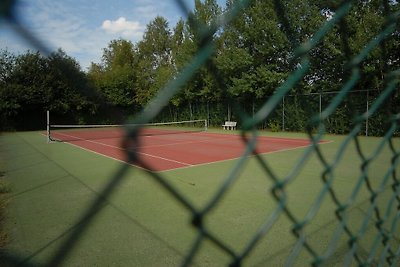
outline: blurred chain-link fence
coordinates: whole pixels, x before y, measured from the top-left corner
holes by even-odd
[[[324,37],[336,27],[342,27],[344,20],[356,1],[342,1],[328,19],[314,34],[299,45],[293,43],[293,60],[296,67],[287,79],[276,89],[274,94],[260,105],[254,105],[248,109],[233,106],[240,122],[243,141],[246,145],[241,157],[226,175],[222,184],[202,209],[195,206],[159,173],[151,172],[147,173],[190,213],[192,226],[197,232],[197,236],[184,259],[183,265],[190,265],[198,252],[202,243],[208,240],[230,257],[232,266],[239,266],[253,250],[261,239],[267,235],[279,216],[284,216],[291,221],[293,234],[297,241],[286,261],[287,266],[296,265],[296,260],[301,250],[306,250],[313,260],[309,263],[316,266],[324,265],[327,259],[333,255],[339,238],[345,238],[348,244],[347,263],[356,262],[357,266],[378,265],[398,266],[400,253],[398,225],[400,221],[400,187],[398,174],[399,158],[400,153],[393,144],[394,134],[399,131],[400,113],[389,114],[379,117],[390,125],[384,129],[383,137],[373,153],[367,156],[359,144],[359,136],[367,131],[366,124],[399,88],[400,68],[385,74],[384,88],[362,103],[355,113],[351,122],[345,122],[348,133],[336,152],[333,161],[327,159],[321,150],[319,144],[338,110],[356,105],[351,91],[362,78],[360,74],[360,65],[372,51],[390,38],[399,38],[398,33],[400,12],[387,13],[380,32],[366,43],[361,51],[355,55],[347,55],[346,69],[341,89],[328,97],[321,98],[320,94],[315,94],[313,114],[302,114],[303,121],[297,121],[301,126],[293,130],[303,129],[307,132],[312,145],[305,149],[304,153],[288,174],[282,177],[276,174],[266,159],[255,153],[258,131],[268,118],[275,120],[275,130],[286,129],[291,123],[287,113],[306,109],[289,110],[297,105],[310,106],[310,102],[303,101],[301,95],[295,96],[290,92],[302,78],[309,73],[312,66],[310,55]],[[267,217],[262,225],[246,243],[240,251],[232,250],[227,242],[210,231],[204,222],[207,217],[225,195],[232,184],[238,177],[248,158],[253,153],[260,168],[264,170],[266,178],[273,182],[271,193],[276,202],[275,208]],[[241,13],[252,1],[232,1],[232,3],[222,16],[214,19],[208,27],[193,20],[194,25],[201,27],[201,45],[189,64],[157,94],[142,112],[132,121],[137,124],[146,123],[155,119],[183,85],[188,82],[197,70],[207,64],[215,49],[211,36]],[[324,169],[321,176],[324,185],[304,218],[298,218],[287,205],[287,185],[293,181],[305,162],[312,156],[316,156]],[[82,216],[65,242],[45,265],[56,266],[61,265],[101,210],[102,203],[117,187],[131,165],[123,165],[110,179],[107,187],[100,196]],[[338,224],[335,234],[327,241],[328,245],[325,253],[321,253],[309,242],[304,229],[312,221],[322,202],[328,196],[336,205],[335,214]],[[352,195],[344,201],[338,197],[338,192],[333,189],[332,184],[335,180],[335,166],[353,141],[356,145],[361,162],[360,166],[362,173],[352,191]],[[35,48],[47,53],[46,45],[18,23],[18,18],[23,15],[13,13],[14,0],[1,1],[1,16],[13,25],[15,30]],[[349,210],[362,185],[368,188],[370,196],[367,212],[362,218],[361,227],[355,230],[348,225]],[[368,174],[370,164],[376,159],[384,146],[391,147],[391,167],[383,175],[378,187],[373,187]],[[128,127],[125,139],[126,148],[131,164],[140,161],[135,149],[140,128]],[[292,40],[293,31],[281,0],[274,0],[274,4],[277,15],[289,40]],[[358,242],[366,231],[366,225],[371,219],[374,223],[375,235],[369,251],[361,251]],[[8,252],[5,256],[10,265],[21,261],[18,256]],[[386,202],[384,210],[377,202],[384,193]],[[176,4],[189,14],[184,1],[177,0]],[[390,5],[398,1],[381,1],[383,6]],[[370,1],[360,1],[367,6]],[[391,190],[383,190],[389,186]]]

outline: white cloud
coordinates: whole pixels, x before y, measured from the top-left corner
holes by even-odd
[[[121,38],[136,42],[141,40],[147,24],[159,14],[171,22],[170,26],[174,26],[178,16],[183,15],[174,0],[157,1],[151,0],[135,0],[125,1],[119,0],[115,1],[97,0],[82,1],[76,0],[61,1],[47,0],[20,0],[16,6],[22,24],[33,34],[52,50],[61,48],[69,55],[77,59],[83,68],[87,68],[91,61],[98,62],[101,58],[102,51],[112,39]],[[0,49],[8,47],[8,51],[22,52],[30,48],[36,50],[30,44],[11,30],[6,33],[0,28]]]
[[[143,33],[144,28],[139,22],[135,21],[129,21],[124,17],[119,17],[118,19],[114,21],[108,20],[103,21],[102,25],[102,29],[109,33],[116,34],[120,34],[124,37],[137,37],[142,35]]]

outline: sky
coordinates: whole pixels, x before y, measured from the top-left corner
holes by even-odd
[[[83,70],[87,70],[91,63],[100,63],[103,49],[107,47],[110,41],[121,38],[131,41],[135,43],[141,40],[147,24],[157,16],[163,16],[169,23],[170,30],[174,27],[179,19],[186,17],[174,0],[56,0],[21,0],[16,2],[15,11],[21,24],[46,44],[52,52],[60,48],[78,61]],[[0,48],[16,54],[24,53],[29,50],[36,51],[37,49],[15,32],[13,25],[2,19],[0,23]],[[188,7],[192,9],[194,5],[194,0],[184,0]],[[216,0],[221,6],[225,6],[225,0]]]

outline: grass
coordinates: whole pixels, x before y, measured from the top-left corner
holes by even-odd
[[[8,201],[7,196],[10,191],[9,185],[7,181],[6,180],[6,176],[4,163],[5,161],[1,155],[0,156],[0,160],[1,158],[0,165],[0,250],[2,249],[8,244],[9,240],[7,232],[5,228],[5,223],[7,211],[7,205]]]
[[[10,184],[6,191],[10,190],[7,223],[7,229],[12,241],[6,246],[7,250],[26,263],[42,264],[48,261],[67,239],[82,216],[103,191],[122,164],[112,160],[63,143],[46,144],[45,138],[36,131],[0,135],[1,153],[7,162],[6,177]],[[98,214],[73,245],[73,249],[65,262],[65,266],[101,265],[106,266],[172,266],[180,264],[196,238],[197,232],[191,224],[192,216],[191,212],[144,171],[131,167],[110,196],[102,199]],[[247,266],[282,266],[289,257],[296,260],[298,265],[308,265],[313,259],[303,245],[297,254],[293,254],[293,248],[298,240],[292,232],[293,224],[284,213],[279,211],[279,204],[271,192],[275,182],[252,156],[219,202],[204,218],[204,224],[207,230],[236,252],[242,251],[266,221],[272,222],[272,226],[244,261]],[[306,222],[303,232],[309,245],[320,255],[324,253],[337,233],[339,238],[328,262],[329,266],[343,263],[349,250],[347,245],[348,237],[340,228],[335,212],[337,208],[328,193],[322,194],[325,184],[320,177],[324,167],[314,152],[284,188],[287,207],[297,220]],[[378,234],[374,226],[374,217],[364,220],[370,209],[370,195],[364,183],[356,193],[355,189],[361,174],[361,158],[355,151],[355,145],[352,141],[334,168],[332,186],[338,199],[345,202],[351,199],[345,223],[355,232],[363,230],[358,245],[358,254],[364,257],[371,249]],[[214,164],[163,172],[163,177],[190,203],[198,210],[206,206],[215,195],[237,161],[233,160]],[[305,148],[264,155],[263,159],[279,179],[287,177],[304,154]],[[193,262],[200,266],[217,266],[229,264],[231,257],[209,241],[204,241]],[[368,176],[374,188],[378,189],[390,165],[393,154],[386,145],[369,166]],[[381,189],[377,202],[380,211],[388,211],[385,228],[390,229],[389,223],[395,220],[395,207],[388,204],[393,194],[390,179]],[[344,136],[325,136],[332,142],[321,146],[322,154],[329,163],[335,162],[338,149],[344,140]],[[368,156],[376,149],[381,139],[361,137],[363,152]],[[300,134],[282,133],[269,133],[273,136],[304,137]],[[279,215],[273,220],[269,220],[275,211]],[[397,227],[392,234],[398,238],[399,233]],[[400,149],[399,140],[395,140],[396,149]],[[382,247],[375,252],[380,255]]]

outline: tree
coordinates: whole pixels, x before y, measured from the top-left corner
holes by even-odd
[[[103,50],[103,54],[102,58],[103,64],[105,68],[111,70],[115,68],[125,66],[129,66],[133,68],[135,65],[137,60],[136,56],[136,49],[132,42],[122,39],[117,40],[113,40],[109,43],[108,47]]]
[[[2,69],[7,71],[2,74],[0,85],[0,111],[2,115],[2,127],[8,128],[27,129],[37,129],[45,127],[45,111],[50,110],[57,116],[65,118],[69,117],[71,122],[78,122],[83,119],[86,114],[93,114],[96,108],[86,80],[85,75],[81,70],[79,64],[72,58],[66,55],[61,49],[47,57],[42,56],[39,52],[33,52],[29,51],[24,54],[16,56],[12,56],[8,53],[3,53],[0,61]]]
[[[19,96],[17,88],[13,86],[8,86],[16,61],[16,57],[12,54],[5,50],[1,50],[0,53],[0,115],[0,130],[9,128],[11,123],[9,119],[16,115],[21,107],[19,101]]]
[[[0,85],[4,86],[11,75],[12,71],[13,67],[14,68],[16,57],[12,54],[6,50],[0,50]]]
[[[171,38],[171,33],[168,27],[168,22],[162,17],[158,16],[148,24],[142,41],[138,42],[138,54],[139,58],[138,65],[139,75],[136,83],[138,88],[136,96],[136,101],[143,106],[161,89],[172,76],[174,68],[172,63]]]
[[[85,74],[81,69],[77,61],[69,56],[63,51],[60,48],[57,52],[53,53],[46,59],[48,71],[46,76],[44,93],[45,92],[48,99],[49,100],[44,102],[44,108],[53,112],[53,113],[71,117],[71,120],[84,122],[83,116],[87,114],[91,115],[95,114],[97,97],[86,78]]]
[[[222,10],[215,0],[206,0],[203,2],[199,0],[195,0],[195,9],[190,15],[191,20],[188,21],[186,29],[189,42],[187,52],[188,55],[193,56],[201,47],[205,41],[211,41],[214,45],[217,52],[220,48],[220,31],[213,32],[211,28],[210,28],[215,21],[216,18],[222,14]],[[222,95],[221,86],[218,79],[220,75],[218,73],[217,63],[215,56],[208,59],[205,66],[201,68],[197,71],[192,79],[185,87],[183,91],[186,100],[191,106],[191,102],[200,97],[202,101],[207,102],[212,100],[215,101],[221,100]]]
[[[272,1],[258,1],[256,0],[239,16],[226,26],[225,30],[222,36],[224,42],[223,49],[218,56],[218,65],[224,75],[230,96],[235,98],[240,102],[246,103],[255,101],[257,99],[262,99],[273,94],[278,85],[285,79],[289,70],[288,60],[290,43],[280,27],[280,22],[275,11]],[[228,7],[234,4],[236,1],[228,1]]]
[[[97,89],[104,97],[108,103],[127,109],[133,110],[134,108],[136,93],[136,85],[138,68],[138,57],[136,47],[129,41],[121,39],[117,40],[112,40],[104,50],[101,64],[94,64],[93,62],[89,69],[88,76]]]
[[[9,80],[9,85],[13,84],[18,87],[20,91],[19,94],[26,105],[27,109],[31,107],[38,104],[48,103],[49,101],[48,94],[46,94],[47,87],[45,82],[46,82],[49,71],[47,62],[45,58],[38,52],[33,53],[29,51],[25,54],[21,55],[16,58],[16,63]]]

